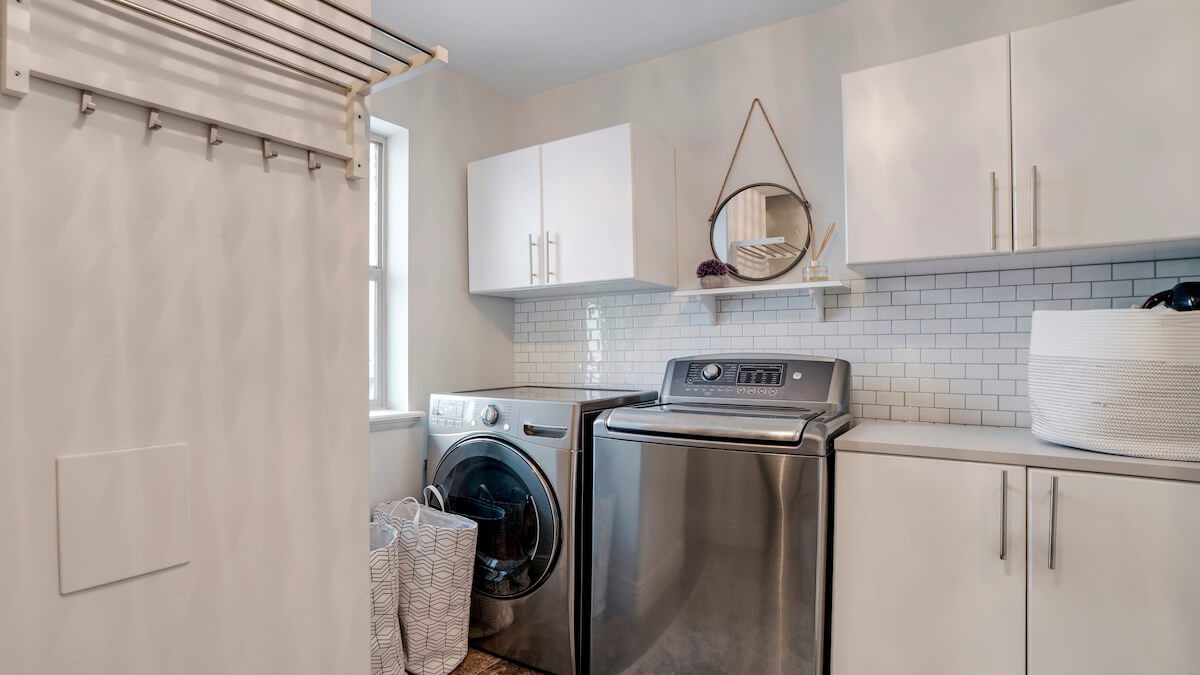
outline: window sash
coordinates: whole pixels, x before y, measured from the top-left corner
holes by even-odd
[[[375,341],[374,372],[370,374],[375,378],[374,396],[370,398],[370,408],[385,408],[387,403],[386,388],[387,371],[386,266],[386,225],[387,221],[386,208],[386,141],[382,137],[372,136],[370,142],[378,151],[378,169],[370,178],[374,182],[376,202],[376,223],[375,242],[377,254],[375,266],[368,263],[370,282],[375,282],[376,294],[375,312],[376,318],[374,339]]]

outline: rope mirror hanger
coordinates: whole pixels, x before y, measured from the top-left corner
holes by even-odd
[[[784,267],[773,272],[765,269],[763,276],[751,276],[739,267],[739,272],[730,272],[737,278],[748,281],[765,281],[777,278],[792,270],[809,251],[812,241],[811,227],[812,223],[811,205],[803,190],[775,129],[760,99],[756,97],[751,103],[712,211],[708,219],[710,226],[710,243],[715,257],[731,264],[734,260],[726,260],[719,250],[715,239],[718,217],[729,202],[743,192],[756,187],[771,187],[785,193],[791,193],[791,189],[772,183],[756,183],[744,186],[726,197],[725,193],[732,170],[748,129],[756,105],[763,117],[796,187],[796,192],[792,194],[803,209],[808,223],[808,228],[801,228],[800,239],[807,234],[807,240],[799,250],[791,244],[776,242],[772,245],[765,237],[754,243],[763,243],[767,246],[749,246],[744,252],[755,258],[764,257],[754,255],[758,248],[768,252],[766,257],[776,259],[791,257],[791,262]],[[791,255],[778,255],[782,251],[789,251]]]

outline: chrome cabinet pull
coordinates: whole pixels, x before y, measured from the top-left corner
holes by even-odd
[[[529,283],[534,285],[537,275],[534,270],[534,249],[538,246],[533,240],[532,233],[528,233],[529,251],[529,274],[530,278]]]
[[[990,196],[990,215],[991,231],[990,250],[994,251],[997,250],[996,237],[997,239],[997,199],[996,172],[990,172],[989,184]]]
[[[1056,540],[1057,518],[1056,513],[1057,509],[1058,491],[1058,477],[1052,477],[1051,492],[1050,517],[1049,547],[1048,560],[1048,568],[1053,571],[1056,566]]]
[[[1007,559],[1007,480],[1008,474],[1007,470],[1003,470],[1002,473],[1001,507],[1002,511],[1001,526],[1000,559],[1003,561]]]
[[[1038,247],[1038,168],[1034,164],[1031,169],[1031,247]]]
[[[555,272],[551,271],[551,260],[552,258],[550,250],[550,246],[556,246],[558,243],[551,238],[551,232],[546,232],[546,269],[547,283],[550,283],[550,277],[556,276]]]

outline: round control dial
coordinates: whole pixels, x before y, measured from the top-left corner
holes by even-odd
[[[498,408],[494,405],[488,405],[481,411],[480,416],[481,421],[486,425],[490,426],[496,423],[500,415]]]
[[[703,378],[708,381],[713,381],[718,379],[723,372],[721,367],[715,363],[711,363],[704,366],[701,372]]]

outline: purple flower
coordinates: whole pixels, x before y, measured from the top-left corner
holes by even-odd
[[[737,269],[734,265],[725,263],[715,258],[703,261],[698,267],[696,271],[697,278],[709,276],[723,276],[731,272],[737,274]]]

